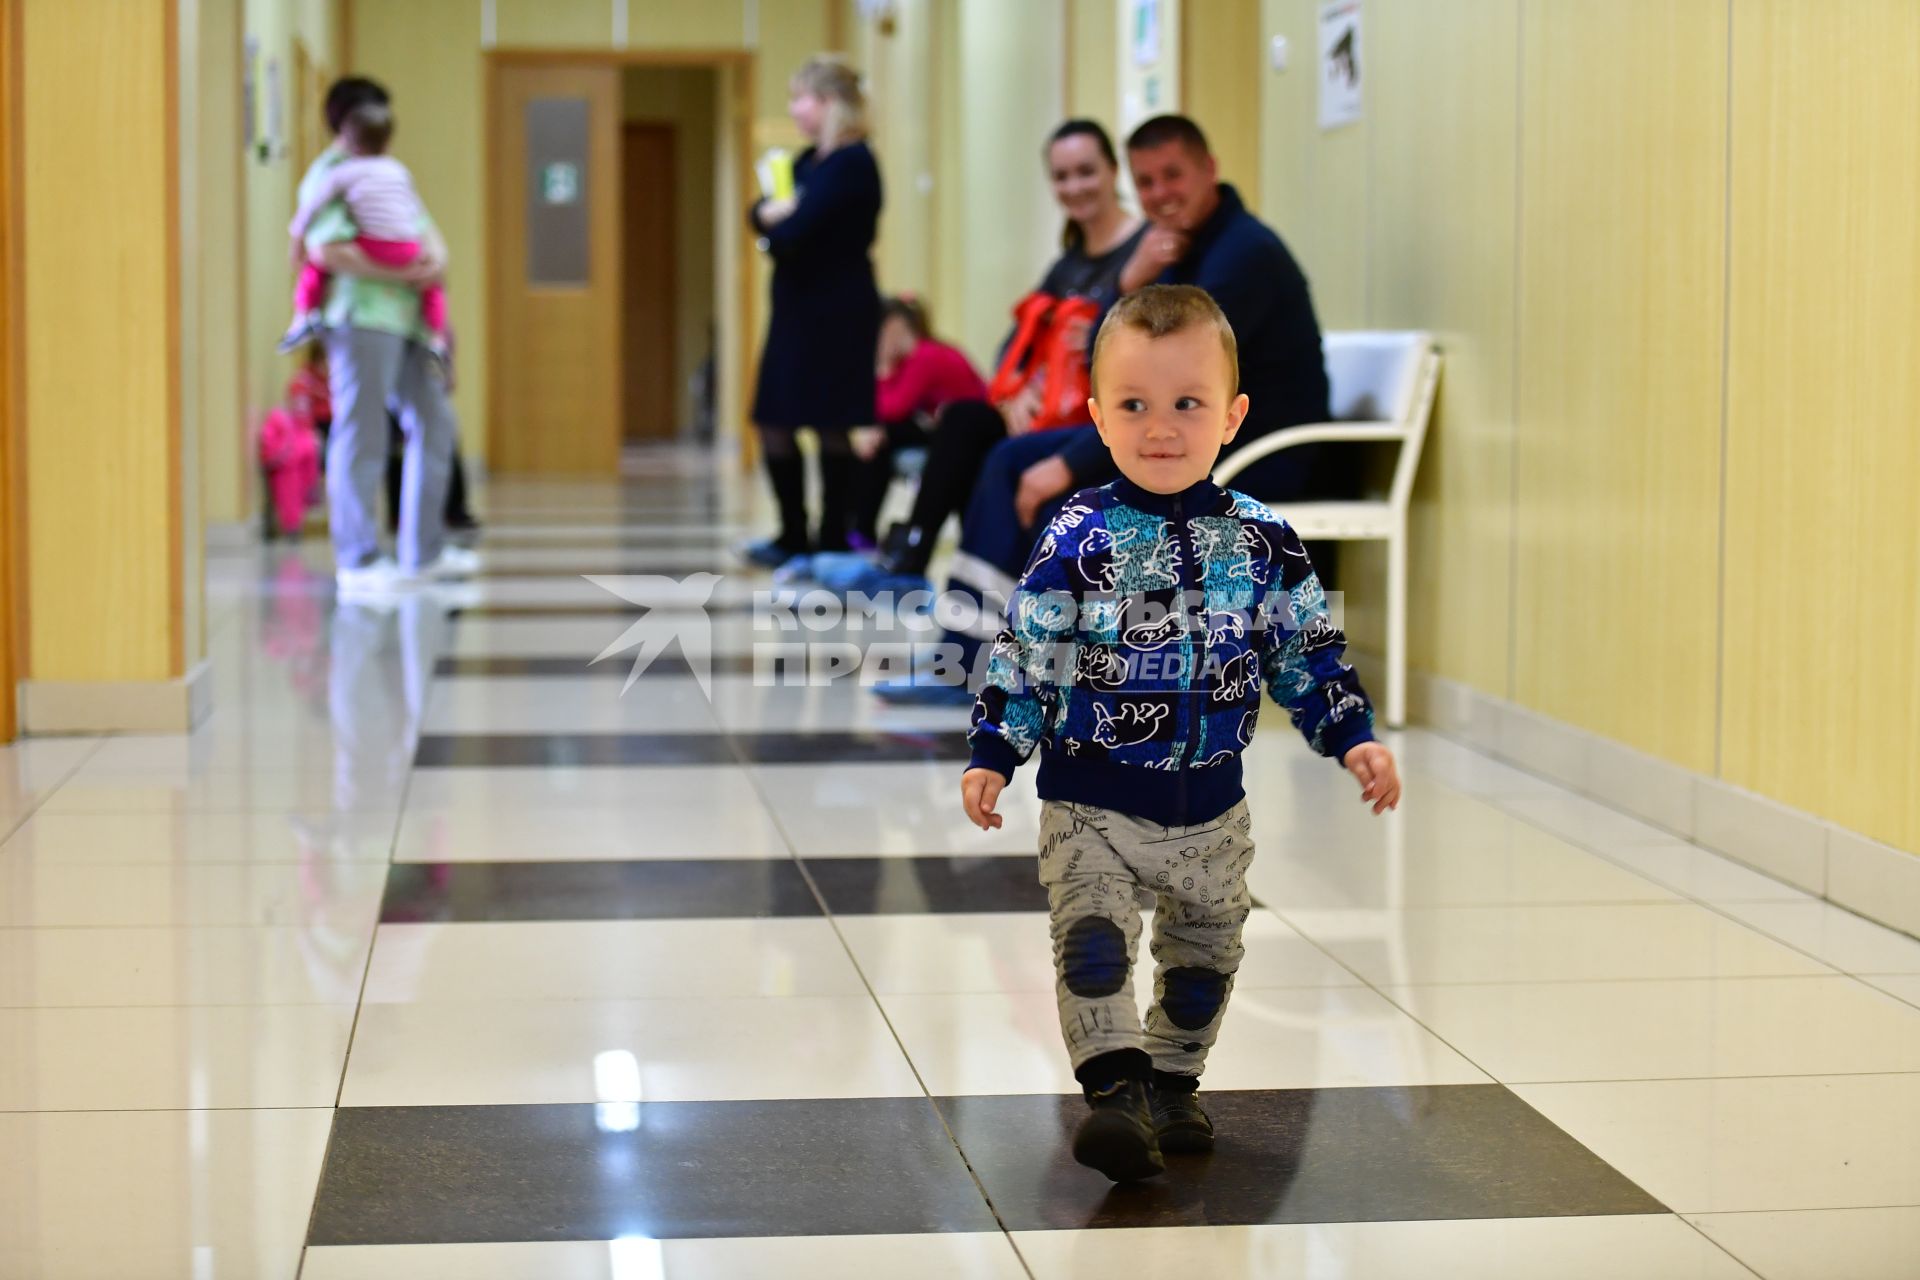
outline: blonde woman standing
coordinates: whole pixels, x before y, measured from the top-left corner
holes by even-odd
[[[789,556],[847,548],[856,466],[848,430],[876,422],[874,354],[882,309],[870,256],[882,202],[881,176],[865,138],[865,99],[854,71],[824,55],[804,64],[790,81],[788,114],[811,144],[794,162],[795,195],[790,199],[762,199],[750,215],[774,262],[770,321],[752,415],[760,434],[781,523],[778,536],[748,549],[755,562],[777,565]],[[810,534],[805,503],[804,463],[794,436],[804,426],[819,435],[823,500],[817,537]]]

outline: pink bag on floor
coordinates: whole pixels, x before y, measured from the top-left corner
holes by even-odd
[[[319,479],[318,445],[313,430],[284,409],[276,408],[268,413],[262,423],[259,441],[260,461],[267,475],[278,527],[283,534],[297,533],[304,521],[305,512]]]

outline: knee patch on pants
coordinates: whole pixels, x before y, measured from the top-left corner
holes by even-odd
[[[1125,934],[1116,923],[1103,917],[1086,917],[1074,923],[1062,939],[1061,966],[1065,985],[1071,994],[1084,998],[1106,997],[1117,993],[1125,984],[1129,969]]]
[[[1184,967],[1169,970],[1165,973],[1161,1007],[1169,1021],[1181,1029],[1198,1030],[1212,1022],[1223,1004],[1230,979],[1229,975],[1202,968]]]

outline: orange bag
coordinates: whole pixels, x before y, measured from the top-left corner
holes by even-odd
[[[1072,340],[1076,329],[1091,337],[1091,324],[1100,314],[1098,303],[1081,297],[1058,298],[1038,291],[1022,299],[1013,309],[1017,329],[989,386],[989,398],[997,404],[1014,398],[1036,378],[1041,378],[1042,401],[1029,429],[1040,430],[1086,423],[1090,419],[1086,407],[1090,387],[1085,346]]]

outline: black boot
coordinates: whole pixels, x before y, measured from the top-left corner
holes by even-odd
[[[856,489],[858,481],[858,462],[842,432],[837,440],[823,435],[819,461],[821,476],[822,501],[820,525],[816,545],[820,551],[845,551],[850,548],[849,533],[854,530]]]
[[[1163,1152],[1177,1154],[1197,1154],[1210,1152],[1214,1145],[1214,1132],[1211,1120],[1197,1101],[1198,1078],[1155,1070],[1151,1100],[1152,1119],[1158,1142]]]
[[[1081,1065],[1076,1071],[1091,1110],[1075,1133],[1072,1150],[1075,1161],[1097,1170],[1116,1183],[1148,1179],[1164,1171],[1164,1163],[1155,1133],[1147,1081],[1151,1061],[1142,1050],[1122,1050],[1104,1054]]]
[[[779,512],[780,531],[773,545],[787,556],[805,554],[810,550],[805,502],[805,459],[789,444],[789,452],[778,452],[770,446],[766,451],[765,464]]]

